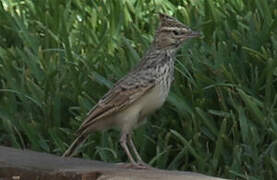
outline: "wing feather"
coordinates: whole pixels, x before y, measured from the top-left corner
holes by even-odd
[[[127,81],[121,81],[121,83],[117,85],[108,92],[93,108],[89,111],[88,116],[81,125],[78,131],[78,133],[82,133],[87,130],[86,129],[99,120],[103,120],[103,118],[108,116],[116,112],[118,112],[124,110],[141,97],[148,91],[154,87],[154,83],[147,83],[137,84],[137,83],[132,85],[124,83]]]
[[[123,110],[142,97],[147,92],[153,88],[158,78],[159,73],[153,73],[158,64],[168,62],[164,59],[170,58],[164,53],[148,51],[151,53],[146,54],[136,68],[128,73],[127,75],[117,82],[113,88],[89,111],[88,116],[81,125],[78,131],[80,133],[86,132],[87,128],[96,122],[112,114]]]

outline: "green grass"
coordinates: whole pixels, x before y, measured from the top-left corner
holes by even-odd
[[[174,16],[194,29],[202,32],[204,38],[188,41],[177,55],[175,81],[166,104],[148,119],[149,121],[134,132],[134,140],[144,160],[153,166],[165,169],[174,169],[200,172],[205,174],[233,179],[258,180],[272,180],[277,178],[277,23],[277,0],[200,0],[172,1],[106,0],[85,1],[77,0],[61,1],[39,0],[2,0],[0,6],[0,144],[20,148],[26,148],[61,155],[73,140],[75,131],[85,117],[87,112],[108,89],[116,81],[135,65],[144,52],[149,46],[158,23],[157,12],[164,12]],[[127,161],[127,158],[117,142],[119,135],[118,130],[92,134],[89,140],[80,150],[83,157],[111,162]]]

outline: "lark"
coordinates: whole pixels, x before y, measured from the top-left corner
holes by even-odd
[[[131,166],[137,168],[142,168],[147,167],[140,156],[132,140],[132,130],[139,124],[146,119],[147,116],[162,106],[168,95],[171,84],[174,78],[174,64],[176,51],[178,50],[187,39],[198,37],[200,33],[192,31],[192,30],[174,18],[165,14],[159,13],[160,25],[155,34],[154,39],[149,49],[135,68],[117,82],[99,101],[88,113],[87,117],[81,125],[77,132],[78,136],[62,156],[65,157],[69,157],[73,156],[79,146],[86,141],[90,133],[107,129],[117,127],[121,130],[120,144],[128,157]]]

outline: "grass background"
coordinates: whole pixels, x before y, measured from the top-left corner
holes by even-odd
[[[144,1],[134,0],[70,0],[66,1],[58,0],[1,0],[0,5],[0,144],[20,148],[26,148],[61,155],[74,139],[74,133],[86,115],[88,111],[111,86],[117,80],[133,67],[151,43],[158,21],[157,12],[163,12],[172,15],[195,30],[202,32],[203,38],[188,41],[177,55],[175,81],[167,101],[163,107],[149,118],[147,123],[136,130],[134,134],[134,140],[144,160],[153,166],[165,169],[174,169],[192,171],[233,179],[266,180],[276,179],[277,175],[277,50],[277,0],[188,0],[184,1],[174,0],[148,0]],[[117,141],[119,131],[111,131],[92,134],[89,140],[80,150],[82,157],[110,162],[118,162],[128,160]]]

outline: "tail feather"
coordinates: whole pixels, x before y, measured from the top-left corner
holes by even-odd
[[[76,151],[78,147],[82,144],[87,140],[88,136],[87,134],[80,134],[74,141],[67,150],[66,150],[62,156],[63,157],[72,157]]]

